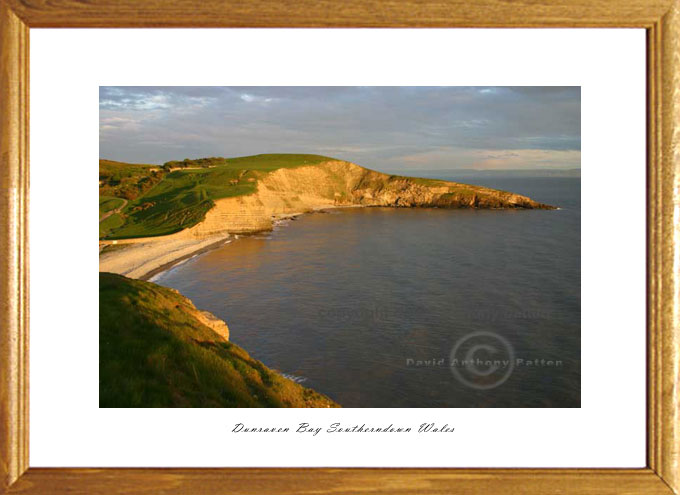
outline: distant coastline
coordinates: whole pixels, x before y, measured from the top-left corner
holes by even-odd
[[[487,178],[498,177],[516,177],[521,178],[525,177],[540,178],[558,177],[573,178],[581,178],[581,168],[571,168],[567,169],[435,169],[426,169],[422,170],[414,169],[409,169],[392,172],[410,175],[418,175],[429,178],[436,178],[444,176],[451,177],[468,177],[472,178],[477,177],[483,177]]]

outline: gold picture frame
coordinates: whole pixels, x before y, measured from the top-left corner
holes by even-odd
[[[680,8],[680,0],[479,0],[475,2],[460,0],[344,0],[339,2],[266,0],[85,0],[0,0],[0,492],[38,494],[62,493],[94,495],[108,493],[163,494],[222,493],[400,493],[647,494],[680,494],[680,268]],[[29,329],[28,289],[29,95],[29,29],[38,27],[633,27],[647,29],[647,126],[648,130],[647,179],[647,242],[648,422],[647,467],[639,469],[139,469],[38,469],[29,467],[28,367]]]

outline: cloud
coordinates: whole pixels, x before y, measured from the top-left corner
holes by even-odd
[[[499,152],[498,149],[488,153],[478,152],[479,157],[471,163],[469,168],[481,170],[504,169],[556,169],[564,168],[569,169],[576,168],[580,168],[581,153],[577,150],[543,150],[529,149],[527,150],[507,150]]]
[[[102,157],[126,161],[160,163],[172,159],[218,155],[231,156],[273,152],[321,153],[356,162],[372,168],[397,169],[416,164],[427,164],[433,168],[510,167],[522,168],[528,163],[535,167],[573,166],[575,157],[580,155],[580,88],[576,87],[100,87],[100,152]]]
[[[394,157],[389,168],[396,169],[402,168],[408,170],[467,169],[487,170],[498,169],[557,169],[580,168],[581,151],[577,150],[547,150],[525,149],[488,149],[439,148],[432,150]]]
[[[142,111],[166,109],[180,110],[195,107],[201,108],[217,98],[217,94],[204,94],[200,90],[186,91],[187,88],[175,88],[171,87],[165,88],[137,87],[100,87],[100,93],[99,104],[100,110],[127,111]]]

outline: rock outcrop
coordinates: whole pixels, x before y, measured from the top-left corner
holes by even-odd
[[[229,340],[229,329],[226,323],[222,320],[218,318],[210,312],[197,310],[194,316],[197,320],[209,328],[222,337],[226,340]]]
[[[190,299],[182,295],[178,290],[171,288],[165,288],[163,289],[175,294],[177,299],[181,302],[181,308],[183,313],[188,316],[192,317],[202,324],[209,328],[227,342],[229,339],[229,329],[226,323],[208,311],[198,310]],[[180,305],[176,305],[176,309],[180,307]],[[100,275],[100,277],[107,275]]]

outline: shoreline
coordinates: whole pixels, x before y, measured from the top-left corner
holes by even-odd
[[[120,274],[128,277],[146,281],[169,270],[185,261],[213,250],[240,238],[272,231],[287,220],[291,220],[305,214],[322,213],[326,210],[348,208],[362,208],[366,205],[331,205],[317,207],[308,211],[304,211],[272,215],[272,229],[259,229],[246,232],[230,233],[226,232],[206,237],[202,239],[182,239],[144,238],[142,242],[130,239],[117,245],[125,247],[118,251],[100,253],[99,259],[100,271]],[[112,245],[112,241],[100,241],[100,245]]]
[[[326,205],[314,207],[306,211],[283,213],[271,215],[272,228],[254,230],[243,232],[224,232],[200,238],[177,238],[175,233],[166,237],[125,239],[119,244],[115,241],[100,241],[100,246],[113,245],[126,246],[119,251],[105,252],[100,252],[99,259],[100,271],[115,273],[141,280],[146,281],[169,270],[183,262],[229,243],[240,238],[259,234],[263,232],[272,232],[279,226],[287,224],[286,220],[293,220],[305,214],[324,213],[329,210],[380,207],[369,205],[358,204],[353,205]],[[385,208],[395,208],[389,206]]]
[[[154,241],[125,244],[123,248],[109,252],[105,251],[99,253],[99,271],[120,274],[132,279],[146,280],[155,274],[165,271],[178,263],[199,253],[218,247],[230,239],[231,235],[224,233],[199,239],[177,239],[161,241]]]
[[[172,260],[137,277],[140,280],[145,281],[149,281],[155,276],[163,273],[169,270],[185,261],[215,249],[232,241],[229,236],[223,239],[220,239],[215,242],[179,257]]]

